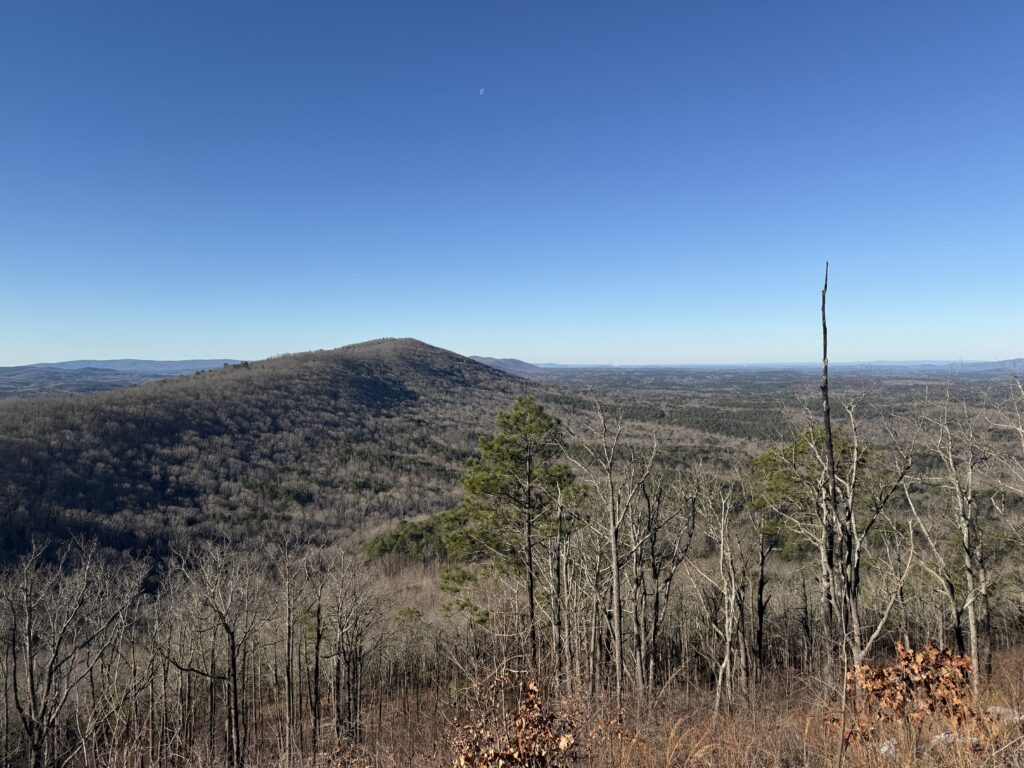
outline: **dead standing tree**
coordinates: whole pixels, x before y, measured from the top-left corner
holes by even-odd
[[[843,401],[847,421],[843,430],[835,429],[829,375],[827,308],[828,271],[827,266],[821,304],[823,354],[820,393],[822,427],[807,427],[793,442],[770,451],[758,460],[767,501],[796,534],[813,546],[817,554],[820,612],[827,646],[821,650],[825,668],[831,668],[838,657],[845,667],[862,662],[880,638],[913,563],[913,527],[906,531],[906,560],[887,599],[871,616],[864,606],[865,559],[875,526],[888,522],[887,512],[901,496],[897,494],[910,471],[913,446],[894,445],[878,450],[862,441],[855,398]]]
[[[843,404],[848,416],[849,456],[844,473],[838,471],[831,412],[826,304],[828,285],[828,267],[827,263],[821,305],[823,352],[821,395],[824,436],[824,455],[819,459],[824,469],[824,485],[822,489],[822,519],[826,521],[831,542],[824,552],[831,561],[822,563],[823,573],[830,564],[829,584],[831,595],[830,616],[838,616],[841,622],[844,656],[849,652],[853,665],[861,664],[884,629],[913,563],[913,529],[908,527],[909,546],[905,567],[873,627],[865,618],[862,603],[863,558],[871,531],[883,516],[910,470],[912,450],[898,450],[894,455],[894,466],[887,472],[875,472],[870,488],[864,488],[864,474],[867,469],[866,447],[861,442],[856,414],[856,401],[848,400]]]

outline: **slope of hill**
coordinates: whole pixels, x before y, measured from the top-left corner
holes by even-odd
[[[164,379],[131,388],[78,396],[15,400],[0,404],[0,505],[0,549],[6,555],[23,549],[32,535],[59,539],[81,532],[121,549],[162,549],[181,535],[254,532],[268,526],[313,526],[347,530],[381,519],[434,511],[455,501],[458,473],[480,434],[523,386],[521,379],[418,341],[389,339],[235,365],[183,378]]]
[[[239,361],[233,360],[194,360],[172,361],[130,360],[81,360],[55,363],[46,363],[0,368],[0,399],[15,397],[32,397],[44,395],[81,393],[102,391],[168,377],[190,374],[204,370],[210,370]]]
[[[530,375],[542,372],[540,367],[524,361],[512,358],[504,358],[500,359],[491,357],[475,356],[471,356],[470,359],[491,367],[518,375]]]

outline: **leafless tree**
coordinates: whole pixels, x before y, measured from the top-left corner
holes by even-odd
[[[612,649],[616,702],[621,706],[625,673],[624,654],[622,572],[624,557],[622,538],[623,524],[637,504],[641,503],[643,491],[656,461],[658,447],[656,438],[645,448],[641,449],[623,439],[625,423],[620,413],[612,418],[599,401],[596,405],[596,423],[586,425],[584,438],[579,441],[584,460],[570,451],[566,454],[579,470],[579,475],[587,484],[602,509],[603,525],[608,551],[612,629]]]
[[[0,595],[5,615],[6,644],[10,665],[9,679],[13,701],[23,732],[33,768],[66,764],[82,745],[64,739],[68,704],[82,683],[113,653],[125,628],[134,618],[133,608],[140,596],[141,567],[109,568],[102,563],[93,545],[77,545],[61,549],[52,565],[46,561],[47,549],[38,545],[0,583]],[[108,702],[93,701],[92,705],[101,707]]]
[[[927,401],[922,408],[922,418],[926,435],[926,446],[938,469],[922,474],[920,481],[941,491],[945,502],[944,516],[951,524],[958,543],[959,557],[965,584],[962,600],[958,601],[948,565],[944,559],[938,559],[939,548],[933,544],[930,548],[940,570],[935,573],[944,580],[955,622],[959,626],[959,615],[966,615],[968,647],[972,660],[972,684],[979,691],[983,673],[990,665],[991,645],[988,635],[991,584],[983,526],[985,508],[992,497],[979,492],[982,470],[989,457],[983,434],[986,428],[983,414],[974,412],[963,402],[955,402],[947,385],[943,398]],[[914,508],[919,526],[925,526]]]
[[[226,682],[226,722],[227,760],[229,768],[244,768],[247,757],[246,708],[248,701],[245,691],[249,660],[248,652],[259,631],[269,620],[265,599],[267,588],[267,565],[252,553],[219,545],[207,545],[188,555],[179,555],[175,564],[175,571],[186,593],[186,603],[195,607],[194,631],[201,635],[212,635],[214,641],[219,633],[223,639],[224,672],[217,672],[214,642],[210,643],[211,662],[209,671],[205,673],[211,684],[211,728],[213,705],[212,691],[215,680]],[[184,666],[177,662],[184,671],[197,672],[196,668]]]

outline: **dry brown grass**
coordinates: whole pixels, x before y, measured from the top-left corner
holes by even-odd
[[[842,693],[817,679],[792,675],[766,680],[756,693],[740,701],[718,718],[712,717],[712,692],[692,688],[663,690],[649,702],[629,700],[619,712],[609,696],[561,695],[545,685],[532,692],[523,678],[495,678],[462,694],[457,711],[440,707],[437,721],[388,718],[365,747],[339,749],[333,760],[316,763],[334,768],[396,768],[400,766],[498,768],[897,768],[1024,768],[1024,726],[1014,714],[1024,710],[1024,650],[997,655],[995,675],[976,702],[957,680],[963,662],[945,654],[929,652],[920,660],[910,651],[890,663],[873,667],[875,677],[863,670],[854,679],[896,679],[903,696],[909,696],[909,704],[878,717],[879,705],[861,690],[860,700],[847,711],[846,730],[840,730]],[[872,726],[849,737],[865,712]],[[924,684],[918,690],[904,674],[917,675]],[[933,702],[918,698],[923,690]],[[988,715],[991,706],[1004,708]]]
[[[1002,658],[1004,674],[994,680],[979,703],[972,699],[964,670],[965,659],[932,649],[904,650],[893,663],[851,672],[851,702],[844,731],[840,697],[819,681],[786,679],[767,683],[758,696],[737,704],[726,714],[713,718],[711,692],[666,692],[649,705],[630,704],[620,713],[604,698],[543,696],[545,710],[559,726],[546,730],[549,737],[571,732],[573,750],[551,750],[551,738],[519,762],[498,750],[491,751],[492,761],[457,760],[466,741],[453,741],[455,764],[492,767],[577,765],[599,768],[900,768],[907,766],[967,768],[1024,766],[1024,730],[1013,714],[1020,700],[1024,653]],[[515,718],[483,718],[491,738],[477,744],[516,744]],[[1006,708],[1001,717],[986,715],[986,707],[993,703]],[[508,732],[500,733],[502,721],[508,723]]]

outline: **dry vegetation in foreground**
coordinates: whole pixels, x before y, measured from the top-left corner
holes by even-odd
[[[458,693],[458,716],[425,724],[398,718],[372,742],[335,752],[327,764],[332,768],[390,768],[409,765],[460,768],[741,768],[851,768],[1024,766],[1024,651],[997,653],[998,671],[977,702],[971,693],[968,658],[927,646],[916,651],[898,646],[894,661],[876,666],[864,665],[849,672],[845,712],[843,695],[814,677],[792,676],[768,680],[756,695],[715,717],[712,692],[695,688],[668,688],[650,702],[631,701],[618,711],[607,696],[584,694],[561,696],[523,676],[495,675]]]

